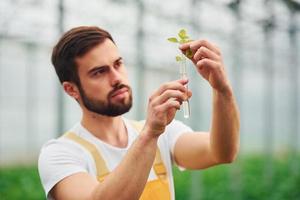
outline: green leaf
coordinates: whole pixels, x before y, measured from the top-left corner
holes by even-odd
[[[179,56],[176,56],[176,61],[178,62],[182,60],[183,59]]]
[[[176,43],[180,42],[176,39],[178,38],[173,37],[172,38],[168,38],[168,41],[175,43]]]
[[[182,39],[178,42],[181,44],[182,44],[193,41],[194,40],[188,39],[188,37],[183,39]]]
[[[189,38],[185,29],[181,29],[178,33],[179,38],[178,39],[175,37],[168,38],[168,41],[175,43],[179,43],[181,44],[193,41],[193,40]],[[189,49],[185,52],[185,56],[191,59],[193,57],[193,53],[192,53],[191,49]],[[182,57],[180,56],[176,56],[176,61],[179,62],[186,59],[183,55]]]
[[[178,36],[182,39],[186,39],[186,37],[188,37],[186,33],[186,30],[185,29],[181,29],[178,34]]]
[[[182,39],[178,42],[181,44],[183,44],[187,42],[187,40],[183,39]]]

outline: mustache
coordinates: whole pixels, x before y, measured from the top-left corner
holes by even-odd
[[[108,94],[108,98],[109,98],[116,92],[120,89],[125,88],[127,88],[130,92],[131,90],[130,86],[123,84],[119,84],[115,86],[114,87]]]

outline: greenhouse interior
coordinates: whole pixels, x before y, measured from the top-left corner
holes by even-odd
[[[167,39],[177,34],[179,30],[185,29],[193,39],[204,39],[210,41],[221,49],[224,63],[240,111],[240,149],[237,159],[232,163],[199,170],[181,170],[174,166],[173,170],[176,200],[216,200],[220,199],[241,200],[293,200],[300,199],[300,77],[300,0],[189,0],[185,1],[106,0],[81,1],[77,0],[1,0],[0,5],[0,200],[27,199],[46,199],[38,173],[37,163],[41,148],[48,140],[59,137],[81,119],[81,111],[78,103],[65,93],[57,77],[51,61],[52,49],[62,34],[76,26],[97,26],[110,32],[120,52],[125,63],[133,93],[133,107],[124,117],[143,121],[146,117],[149,96],[162,84],[180,78],[179,67],[175,57],[179,52],[178,48]],[[174,117],[195,130],[207,131],[211,128],[212,112],[212,90],[210,85],[197,71],[192,62],[187,61],[187,72],[189,79],[189,89],[194,93],[189,102],[191,112],[189,118],[185,118],[182,109]]]

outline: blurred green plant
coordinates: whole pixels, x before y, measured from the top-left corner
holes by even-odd
[[[244,156],[233,164],[216,166],[205,170],[201,170],[200,174],[199,185],[201,200],[278,200],[296,200],[300,199],[300,156],[294,156],[287,155],[282,157],[278,157],[272,160],[271,165],[266,160],[264,155]],[[0,200],[25,200],[46,199],[39,179],[38,172],[36,167],[9,167],[4,168],[0,168]],[[180,172],[177,168],[174,168],[174,172],[176,199],[181,200],[186,200],[190,199],[190,195],[191,177],[193,172],[189,171]],[[270,170],[272,173],[271,179],[267,174]]]
[[[39,200],[46,199],[39,177],[37,168],[28,166],[26,167],[17,166],[15,167],[10,167],[0,168],[0,199],[3,200]]]
[[[287,155],[273,159],[270,165],[264,155],[248,155],[242,157],[234,163],[227,165],[222,165],[203,170],[200,171],[199,187],[201,200],[300,200],[300,156],[295,156]],[[190,196],[190,191],[191,177],[194,173],[190,171],[181,172],[176,168],[174,168],[175,189],[176,199],[182,200],[183,199],[188,200]],[[272,175],[273,176],[269,176],[270,170]]]

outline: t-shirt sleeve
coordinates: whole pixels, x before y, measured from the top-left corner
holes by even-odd
[[[78,149],[75,145],[65,141],[52,140],[45,144],[42,148],[39,157],[38,164],[38,168],[41,181],[48,199],[53,199],[49,195],[50,190],[60,181],[65,178],[75,173],[82,172],[87,172],[84,161],[82,158],[82,154]]]
[[[186,125],[182,122],[177,120],[173,120],[167,127],[166,132],[167,130],[166,135],[167,139],[171,156],[173,163],[178,164],[174,162],[173,156],[174,154],[174,148],[178,138],[183,134],[186,133],[192,133],[193,131],[190,127]],[[181,169],[183,169],[182,167]]]

